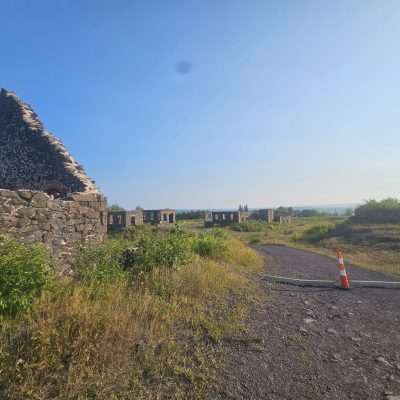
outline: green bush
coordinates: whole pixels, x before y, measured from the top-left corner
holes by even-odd
[[[312,227],[304,232],[302,239],[309,242],[317,242],[327,237],[328,233],[331,231],[332,227],[331,225],[318,225]]]
[[[50,285],[52,278],[47,251],[43,246],[35,245],[24,245],[0,235],[0,315],[9,317],[13,317],[28,310],[36,299],[40,296],[43,290]]]
[[[370,200],[365,204],[358,207],[355,210],[354,216],[350,218],[350,222],[355,223],[373,223],[377,224],[390,223],[400,223],[400,201],[396,199],[392,198],[388,198],[379,202],[380,201]]]
[[[77,278],[81,281],[92,284],[108,284],[125,277],[129,274],[133,277],[138,274],[149,272],[155,267],[173,268],[178,266],[188,264],[193,258],[192,237],[177,227],[168,231],[162,231],[156,228],[138,227],[111,237],[104,244],[82,249],[81,254],[77,257],[74,268]]]
[[[193,241],[193,251],[197,254],[202,257],[208,258],[216,260],[225,260],[229,257],[230,253],[229,246],[227,240],[226,233],[221,230],[214,230],[207,233],[198,234]]]
[[[192,260],[193,253],[192,248],[192,237],[176,226],[172,231],[150,235],[142,235],[138,240],[136,244],[137,252],[134,264],[131,269],[136,272],[148,272],[157,266],[161,267],[172,268],[190,263]]]
[[[101,245],[96,244],[86,248],[82,248],[80,254],[76,257],[73,269],[78,280],[86,284],[98,284],[102,285],[112,283],[124,277],[125,274],[120,265],[120,260],[124,251],[129,247],[129,242],[121,237],[112,237]]]

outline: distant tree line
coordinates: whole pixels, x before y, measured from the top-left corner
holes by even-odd
[[[305,209],[299,210],[292,207],[278,207],[275,211],[275,217],[279,218],[280,217],[287,217],[287,216],[307,218],[312,217],[330,217],[339,215],[337,211],[331,212],[324,211],[320,211],[316,209]],[[353,209],[349,208],[344,211],[344,216],[351,216],[353,213]]]
[[[355,209],[354,215],[351,220],[354,222],[363,223],[400,223],[400,200],[393,198],[388,198],[381,201],[371,200],[360,206]]]
[[[176,215],[176,219],[177,221],[182,220],[204,219],[205,217],[206,211],[202,210],[190,210],[186,211],[178,211]]]
[[[125,209],[117,204],[112,204],[108,207],[108,211],[124,211]]]

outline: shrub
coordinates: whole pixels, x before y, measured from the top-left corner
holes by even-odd
[[[111,238],[101,245],[94,245],[86,248],[82,248],[80,253],[76,259],[74,265],[74,270],[78,279],[86,284],[90,285],[94,284],[99,285],[104,285],[112,283],[123,278],[124,272],[120,265],[120,259],[125,249],[129,247],[129,242],[121,238]]]
[[[192,237],[178,227],[164,232],[156,228],[140,228],[131,229],[121,234],[113,236],[103,244],[83,249],[76,261],[74,268],[78,279],[87,283],[103,285],[113,283],[123,278],[128,273],[133,277],[139,274],[149,272],[156,267],[162,267],[170,269],[178,266],[188,264],[192,259],[193,254],[192,247]]]
[[[317,242],[327,237],[327,234],[331,231],[332,227],[331,225],[318,225],[312,227],[304,232],[303,236],[303,240],[311,242]]]
[[[51,282],[51,274],[48,255],[44,247],[37,245],[24,245],[0,235],[0,315],[12,317],[24,312],[28,310],[36,299],[40,296],[42,292]]]
[[[137,272],[148,272],[157,266],[165,267],[170,269],[182,265],[188,264],[192,259],[193,254],[192,249],[192,237],[177,227],[175,229],[164,234],[152,235],[142,235],[137,242],[137,255],[134,263],[131,267],[131,270]]]
[[[194,240],[193,243],[193,248],[194,252],[200,256],[216,260],[225,260],[229,257],[230,251],[225,234],[219,230],[215,230],[208,233],[199,234]]]
[[[351,222],[362,223],[400,223],[400,201],[396,199],[392,198],[388,198],[379,202],[380,201],[371,200],[367,202],[363,205],[356,208],[354,215],[350,220]]]

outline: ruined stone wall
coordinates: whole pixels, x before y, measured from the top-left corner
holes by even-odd
[[[54,199],[43,192],[28,190],[14,190],[0,189],[0,233],[3,233],[27,243],[40,242],[44,243],[48,249],[54,261],[61,271],[68,270],[73,258],[81,244],[96,243],[100,242],[104,239],[107,229],[107,206],[105,198],[101,194],[91,193],[74,193],[63,199]]]

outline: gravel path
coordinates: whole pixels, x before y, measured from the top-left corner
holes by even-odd
[[[260,274],[259,283],[269,296],[269,300],[255,311],[251,317],[251,327],[248,340],[226,344],[228,353],[228,365],[223,377],[223,386],[211,399],[338,399],[377,399],[400,400],[400,289],[355,289],[351,290],[304,288],[278,284],[268,284]],[[335,260],[309,252],[278,246],[261,246],[257,249],[268,255],[266,273],[312,279],[338,279],[338,269]],[[354,266],[346,266],[350,279],[371,280],[389,279],[382,274],[368,271]]]

